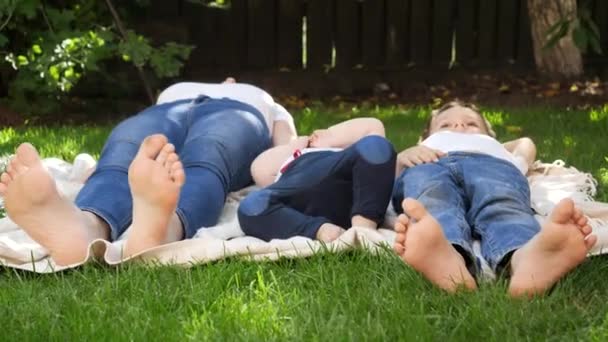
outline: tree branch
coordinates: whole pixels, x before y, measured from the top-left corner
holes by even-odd
[[[113,5],[111,0],[106,0],[106,3],[112,14],[114,21],[118,28],[121,35],[126,41],[127,35],[121,20],[118,15]],[[140,78],[144,86],[146,92],[151,104],[155,104],[155,99],[153,93],[149,84],[146,78],[143,70],[141,66],[136,66]]]

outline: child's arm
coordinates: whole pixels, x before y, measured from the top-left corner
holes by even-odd
[[[323,130],[316,130],[311,134],[310,141],[310,147],[329,147],[344,148],[349,146],[365,136],[372,135],[379,135],[383,137],[385,136],[385,131],[383,123],[379,120],[375,118],[356,118],[342,122]]]
[[[440,158],[446,154],[439,150],[433,149],[423,145],[417,145],[406,149],[401,152],[397,155],[396,170],[396,176],[399,176],[404,169],[415,166],[420,164],[427,163],[437,162],[439,158]]]
[[[264,187],[273,183],[282,164],[293,154],[296,149],[302,149],[307,147],[309,139],[309,136],[303,136],[295,139],[286,144],[285,144],[271,148],[260,154],[253,162],[251,166],[251,172],[253,180],[257,186]]]
[[[504,143],[503,145],[508,151],[512,153],[514,157],[518,157],[523,159],[527,164],[528,168],[530,168],[534,162],[536,158],[536,147],[532,139],[525,137],[517,139]]]
[[[272,136],[273,146],[277,146],[282,145],[289,143],[297,138],[297,134],[293,125],[291,125],[288,121],[282,120],[274,121],[272,132]]]

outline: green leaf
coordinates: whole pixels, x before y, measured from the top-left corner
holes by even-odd
[[[591,47],[594,52],[600,55],[603,54],[603,51],[602,51],[600,42],[598,38],[594,36],[590,36],[589,38],[589,42]]]
[[[58,81],[60,76],[59,69],[56,65],[51,65],[49,69],[49,73],[52,78],[53,79],[57,81],[57,79]]]
[[[547,34],[548,39],[546,43],[543,47],[543,49],[548,49],[554,47],[557,42],[563,38],[567,33],[570,25],[570,21],[562,20],[548,31],[554,32],[551,34]]]
[[[578,26],[573,29],[572,34],[573,41],[580,50],[582,53],[586,53],[588,44],[588,35],[586,31],[580,26]]]
[[[29,64],[29,62],[26,56],[20,55],[17,58],[17,65],[20,66],[25,66]]]
[[[9,41],[7,37],[4,34],[0,33],[0,47],[2,47],[6,45]]]
[[[31,49],[35,54],[40,54],[42,53],[42,49],[41,49],[40,45],[36,44],[34,44]]]
[[[40,5],[40,0],[19,0],[21,1],[17,1],[17,5],[16,10],[17,13],[23,15],[28,19],[31,19],[35,17],[37,9]]]
[[[74,76],[75,76],[74,70],[71,66],[70,68],[67,68],[64,72],[64,77],[69,78],[70,78]]]
[[[599,28],[595,22],[590,18],[586,18],[586,19],[581,20],[581,24],[587,28],[597,37],[601,36],[600,35],[600,31]]]

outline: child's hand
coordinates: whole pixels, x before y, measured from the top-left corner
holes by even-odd
[[[333,134],[327,129],[320,129],[313,131],[309,138],[309,147],[322,148],[331,147],[335,147],[332,142]]]
[[[298,136],[296,139],[291,142],[291,146],[292,145],[294,149],[303,149],[309,146],[310,136]]]
[[[409,148],[399,153],[397,157],[397,163],[406,167],[412,167],[419,164],[437,162],[439,158],[445,155],[445,153],[441,151],[433,149],[423,145],[418,145]]]

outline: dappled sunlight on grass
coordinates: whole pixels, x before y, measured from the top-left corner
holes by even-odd
[[[597,109],[591,109],[589,113],[589,120],[592,122],[597,122],[602,120],[606,120],[608,117],[608,105],[606,105],[601,108]]]
[[[257,280],[253,282],[247,287],[239,289],[239,274],[233,275],[231,290],[226,291],[201,313],[192,312],[190,319],[183,324],[184,331],[189,339],[196,340],[220,340],[228,331],[235,336],[241,336],[247,340],[283,340],[293,337],[293,319],[285,314],[285,294],[281,292],[274,274],[270,271],[270,279],[265,279],[262,271],[258,270],[257,275]]]
[[[563,145],[566,147],[575,147],[577,144],[577,142],[574,137],[570,136],[564,136],[562,139]]]
[[[485,111],[484,114],[485,118],[491,123],[493,127],[500,127],[504,125],[506,120],[508,119],[508,115],[502,112],[489,111]]]
[[[608,168],[600,168],[598,171],[598,182],[599,182],[601,186],[608,187]]]
[[[81,126],[69,127],[68,126],[51,128],[43,127],[28,127],[15,129],[11,128],[7,128],[0,130],[0,154],[12,154],[17,146],[24,142],[30,142],[37,148],[43,157],[58,157],[71,162],[75,156],[80,153],[88,153],[97,158],[108,135],[111,127],[93,127]]]

